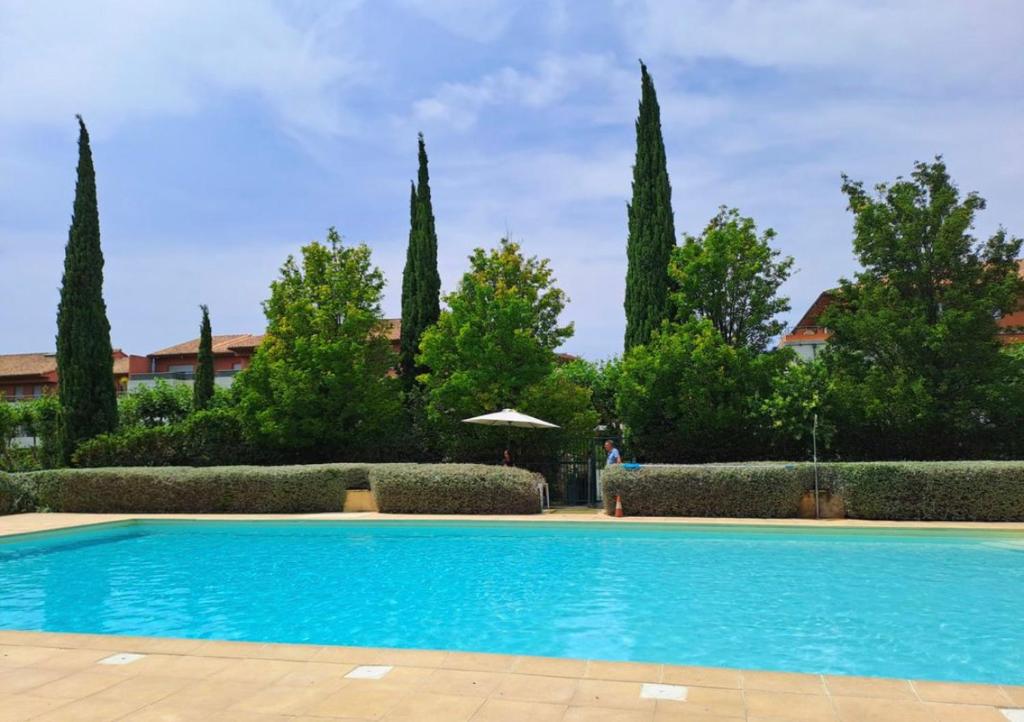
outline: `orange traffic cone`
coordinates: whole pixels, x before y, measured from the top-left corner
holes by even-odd
[[[623,509],[621,501],[621,496],[616,494],[615,517],[620,518],[624,516]]]

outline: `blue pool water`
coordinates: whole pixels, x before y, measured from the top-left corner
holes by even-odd
[[[983,682],[1024,683],[1024,535],[977,533],[818,531],[754,527],[669,528],[658,526],[452,523],[202,522],[152,522],[21,538],[0,543],[0,628],[460,650]]]

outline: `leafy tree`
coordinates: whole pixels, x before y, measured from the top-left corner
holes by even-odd
[[[647,342],[651,335],[670,314],[669,300],[670,284],[668,269],[670,255],[675,244],[674,219],[671,204],[671,190],[660,120],[660,111],[653,82],[645,65],[641,63],[641,97],[636,125],[636,157],[633,169],[632,199],[628,207],[627,273],[624,308],[626,317],[625,350]]]
[[[197,366],[194,378],[193,393],[193,407],[197,410],[203,410],[208,408],[214,395],[214,361],[212,347],[212,332],[208,309],[207,305],[201,305],[202,316],[198,352]]]
[[[194,410],[194,391],[181,384],[170,384],[158,378],[153,386],[144,386],[122,396],[118,401],[120,426],[125,428],[138,427],[155,427],[183,422]]]
[[[412,185],[410,207],[410,230],[402,290],[401,363],[402,378],[407,389],[411,388],[417,374],[426,370],[415,365],[423,332],[437,321],[440,313],[440,279],[437,267],[437,239],[429,184],[428,163],[422,132],[418,139],[418,152],[419,166],[417,183]]]
[[[104,260],[101,250],[95,175],[88,133],[81,116],[76,116],[79,124],[79,157],[73,214],[65,254],[65,262],[57,318],[57,361],[59,380],[61,450],[67,460],[79,443],[98,434],[112,431],[118,422],[109,324],[102,293]]]
[[[607,433],[618,436],[622,431],[616,404],[616,399],[621,366],[620,360],[616,358],[605,361],[591,362],[585,359],[579,358],[557,368],[557,373],[564,376],[574,384],[590,390],[592,404],[598,416],[598,423],[605,427]]]
[[[790,310],[789,299],[778,295],[779,288],[789,278],[793,263],[792,257],[780,258],[781,252],[770,245],[777,234],[769,228],[759,237],[754,219],[740,215],[737,209],[728,209],[723,206],[698,238],[686,234],[683,244],[673,251],[669,271],[677,289],[673,296],[680,320],[708,319],[729,345],[763,351],[785,326],[776,316]]]
[[[236,378],[235,385],[241,419],[248,436],[256,442],[307,459],[371,459],[382,452],[395,437],[394,426],[401,406],[397,381],[389,373],[396,361],[386,337],[380,306],[384,283],[382,272],[371,264],[370,250],[366,245],[345,246],[334,228],[329,229],[326,245],[316,241],[302,248],[301,262],[290,256],[281,269],[280,278],[272,283],[270,297],[263,305],[268,324],[266,337],[254,356],[252,364]]]
[[[708,319],[677,324],[665,323],[646,345],[634,347],[622,360],[618,387],[617,410],[627,432],[629,445],[642,460],[653,462],[694,463],[764,458],[769,454],[767,433],[760,422],[759,411],[761,400],[770,392],[771,381],[793,357],[788,353],[758,354],[748,348],[730,346]]]
[[[770,391],[761,401],[759,410],[762,428],[770,433],[771,455],[776,458],[795,460],[803,460],[811,457],[813,450],[813,438],[814,420],[817,414],[817,442],[819,459],[829,455],[833,440],[837,432],[837,422],[834,406],[834,397],[827,368],[819,358],[808,362],[796,362],[787,364],[772,378]]]
[[[470,257],[470,270],[464,274],[456,291],[445,297],[448,308],[442,312],[437,324],[424,332],[418,361],[429,369],[419,377],[425,386],[427,419],[437,430],[444,453],[451,459],[496,461],[506,441],[506,430],[461,424],[464,418],[511,407],[562,426],[560,431],[514,430],[512,434],[520,458],[555,453],[562,445],[589,433],[597,419],[589,404],[589,393],[566,376],[555,374],[555,349],[573,334],[572,325],[561,325],[558,318],[566,304],[566,295],[556,286],[548,261],[522,255],[519,245],[505,239],[496,250],[476,249]]]
[[[986,207],[983,199],[973,192],[962,198],[940,157],[934,163],[916,163],[910,178],[876,186],[875,195],[844,175],[843,188],[855,219],[854,250],[863,269],[852,281],[844,279],[822,321],[833,332],[825,358],[833,377],[844,425],[852,431],[836,438],[847,454],[879,458],[952,458],[985,454],[1002,435],[1019,433],[1018,429],[997,424],[1002,396],[1011,372],[997,336],[997,318],[1015,309],[1024,287],[1015,262],[1022,242],[1000,230],[983,243],[970,234],[976,213]]]

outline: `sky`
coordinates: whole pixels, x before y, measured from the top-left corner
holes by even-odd
[[[1024,235],[1024,4],[1016,0],[834,0],[668,0],[626,1],[394,0],[310,2],[299,0],[3,1],[0,5],[0,327],[0,353],[52,351],[64,249],[72,207],[77,157],[75,113],[82,113],[90,130],[97,176],[107,303],[114,346],[141,355],[198,336],[199,304],[209,304],[215,333],[261,332],[265,325],[261,304],[284,259],[335,226],[348,243],[367,243],[387,279],[384,315],[397,317],[408,227],[409,182],[416,174],[416,133],[426,134],[443,290],[454,290],[474,247],[492,247],[507,234],[530,254],[548,258],[570,301],[562,318],[576,327],[564,350],[595,359],[621,353],[625,251],[641,57],[653,75],[661,106],[677,233],[697,234],[724,204],[777,231],[776,245],[795,260],[796,272],[783,289],[794,307],[785,320],[794,323],[822,289],[855,272],[851,220],[840,185],[843,172],[870,185],[911,173],[913,163],[942,154],[962,191],[976,190],[989,202],[975,229],[984,238],[1001,226]]]

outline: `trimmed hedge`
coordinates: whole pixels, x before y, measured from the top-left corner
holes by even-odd
[[[844,500],[847,517],[866,519],[962,521],[1024,521],[1024,462],[964,461],[960,462],[888,462],[822,464],[824,484]]]
[[[0,515],[35,511],[38,506],[36,497],[32,490],[28,488],[19,480],[18,475],[0,472]]]
[[[800,500],[809,480],[813,487],[813,471],[808,464],[741,464],[733,465],[709,464],[705,465],[647,465],[631,470],[618,465],[606,469],[602,475],[603,494],[606,513],[614,513],[616,495],[621,495],[625,514],[632,516],[674,516],[784,518],[797,516]]]
[[[420,514],[535,514],[541,511],[537,486],[540,476],[522,469],[474,464],[383,464],[370,466],[370,483],[380,512]]]
[[[967,461],[959,462],[886,462],[824,463],[819,465],[819,488],[843,501],[846,517],[879,520],[966,521],[1024,521],[1024,462]],[[727,465],[649,465],[634,471],[614,466],[603,474],[603,488],[606,512],[613,514],[616,494],[621,495],[625,514],[643,516],[684,516],[777,518],[796,517],[801,495],[813,489],[814,479],[812,464],[767,463]]]
[[[35,506],[63,512],[116,513],[293,513],[342,511],[346,489],[367,486],[368,466],[360,464],[324,464],[274,467],[239,466],[223,467],[133,467],[86,469],[62,469],[10,475],[17,486],[31,491]]]

